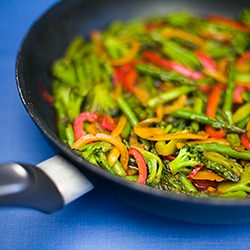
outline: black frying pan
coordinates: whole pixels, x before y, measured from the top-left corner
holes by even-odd
[[[42,83],[46,89],[50,92],[51,82],[49,73],[52,62],[57,58],[61,56],[69,43],[77,35],[87,36],[92,29],[102,29],[113,20],[118,19],[123,20],[134,17],[161,15],[176,11],[189,11],[198,15],[203,15],[214,12],[233,17],[242,9],[250,6],[249,0],[228,1],[224,0],[211,1],[189,0],[128,0],[124,1],[108,0],[66,0],[55,6],[36,22],[27,35],[18,54],[16,72],[17,84],[21,98],[28,112],[43,133],[55,147],[87,177],[96,188],[103,190],[105,195],[109,195],[126,202],[128,204],[158,215],[185,221],[204,223],[237,223],[250,222],[250,199],[240,200],[200,199],[158,190],[145,186],[141,186],[113,175],[87,162],[71,150],[59,140],[55,124],[54,110],[42,97],[39,87]],[[0,204],[14,204],[18,202],[22,205],[31,205],[27,194],[38,192],[36,202],[52,203],[56,198],[49,199],[44,193],[44,189],[49,189],[49,184],[44,180],[44,176],[29,166],[23,166],[30,175],[29,182],[36,183],[34,191],[27,191],[27,183],[21,181],[20,192],[6,193],[0,194]],[[58,199],[60,204],[47,210],[53,211],[64,204]]]

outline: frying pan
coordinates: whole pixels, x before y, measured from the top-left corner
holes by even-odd
[[[63,143],[58,137],[55,120],[55,114],[52,106],[44,100],[40,90],[41,84],[47,91],[51,91],[50,69],[52,62],[63,54],[70,41],[77,35],[87,36],[94,29],[103,29],[114,20],[124,20],[136,17],[146,17],[166,14],[178,11],[188,11],[198,15],[205,15],[211,12],[233,17],[242,9],[250,6],[249,0],[229,1],[225,0],[209,1],[191,0],[187,1],[183,0],[128,0],[124,1],[108,0],[65,0],[54,6],[35,23],[26,36],[20,48],[17,59],[16,70],[17,87],[23,103],[31,117],[44,135],[59,151],[60,155],[48,160],[36,167],[21,163],[15,163],[5,164],[0,167],[0,205],[19,205],[33,207],[48,212],[52,212],[62,207],[94,187],[102,191],[104,195],[111,196],[127,204],[157,215],[187,222],[221,224],[244,223],[250,222],[250,199],[232,200],[209,198],[197,198],[160,190],[150,187],[136,184],[113,175],[87,162]]]

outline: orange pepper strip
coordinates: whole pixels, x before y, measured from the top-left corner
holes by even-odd
[[[165,38],[173,38],[175,37],[183,39],[188,41],[200,47],[203,47],[205,45],[205,41],[199,37],[195,35],[189,33],[179,29],[171,28],[164,28],[162,31],[162,36]]]
[[[191,133],[185,132],[181,132],[179,133],[173,133],[169,134],[157,135],[150,137],[141,137],[148,140],[155,141],[164,141],[176,139],[191,139],[204,140],[208,138],[208,135],[193,134]]]
[[[227,82],[227,78],[219,71],[213,72],[214,71],[210,71],[206,69],[204,69],[203,72],[204,74],[211,77],[221,83],[225,83]]]
[[[118,123],[114,130],[111,132],[111,136],[116,137],[120,135],[125,126],[127,122],[127,118],[125,116],[121,116],[121,118],[120,118]]]
[[[163,141],[175,139],[192,139],[203,140],[208,138],[208,135],[204,133],[205,134],[199,133],[201,134],[194,134],[186,132],[181,132],[177,133],[167,134],[165,130],[161,128],[152,127],[148,127],[150,124],[160,122],[159,118],[153,117],[155,118],[149,118],[144,120],[139,123],[134,127],[134,131],[136,135],[142,138],[153,141]]]
[[[220,182],[225,180],[225,179],[214,172],[211,171],[206,169],[207,170],[201,170],[196,173],[192,178],[192,179],[197,180],[206,180]]]
[[[108,157],[108,161],[111,167],[114,166],[114,165],[120,156],[120,151],[115,147],[111,149],[110,154],[109,152],[107,159]]]
[[[120,151],[121,155],[121,163],[124,169],[127,170],[128,166],[128,162],[129,158],[128,151],[125,145],[118,139],[113,137],[113,136],[101,133],[97,133],[96,135],[92,135],[90,134],[84,135],[77,140],[71,147],[73,149],[77,149],[82,146],[89,143],[97,141],[105,141],[110,143],[113,145]]]
[[[116,59],[106,58],[112,66],[120,66],[130,62],[134,59],[138,52],[140,47],[140,43],[136,40],[132,39],[124,39],[124,42],[126,42],[131,46],[129,52],[125,55],[122,57]]]
[[[164,110],[164,114],[170,114],[174,111],[178,109],[184,108],[182,107],[184,106],[187,99],[187,96],[185,95],[181,95],[183,96],[180,96],[177,100],[172,103],[174,104],[165,107]]]
[[[115,129],[111,132],[111,136],[118,139],[121,143],[120,135],[126,124],[127,120],[127,119],[125,116],[121,116],[117,125]],[[111,149],[110,153],[108,155],[108,160],[111,167],[114,166],[114,165],[118,159],[120,155],[120,151],[115,147],[116,148]]]
[[[222,91],[221,87],[218,85],[214,87],[211,93],[208,98],[207,106],[206,115],[213,118],[216,116],[216,112]],[[222,138],[226,136],[226,132],[223,130],[217,130],[212,127],[213,126],[207,125],[205,127],[206,132],[210,137],[217,138],[217,139]]]

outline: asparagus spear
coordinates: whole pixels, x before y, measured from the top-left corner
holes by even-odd
[[[212,118],[209,117],[203,114],[200,114],[189,110],[179,109],[180,110],[175,110],[172,114],[173,116],[177,118],[181,118],[189,120],[196,121],[203,124],[207,124],[217,129],[223,129],[229,132],[236,133],[240,134],[245,133],[245,129],[242,129],[233,125],[231,125],[222,121]]]

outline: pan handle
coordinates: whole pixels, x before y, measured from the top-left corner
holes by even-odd
[[[50,213],[56,211],[78,198],[85,193],[91,190],[93,186],[79,170],[62,156],[57,155],[35,166],[21,163],[6,163],[0,165],[0,206],[22,206],[34,208],[44,212]]]

